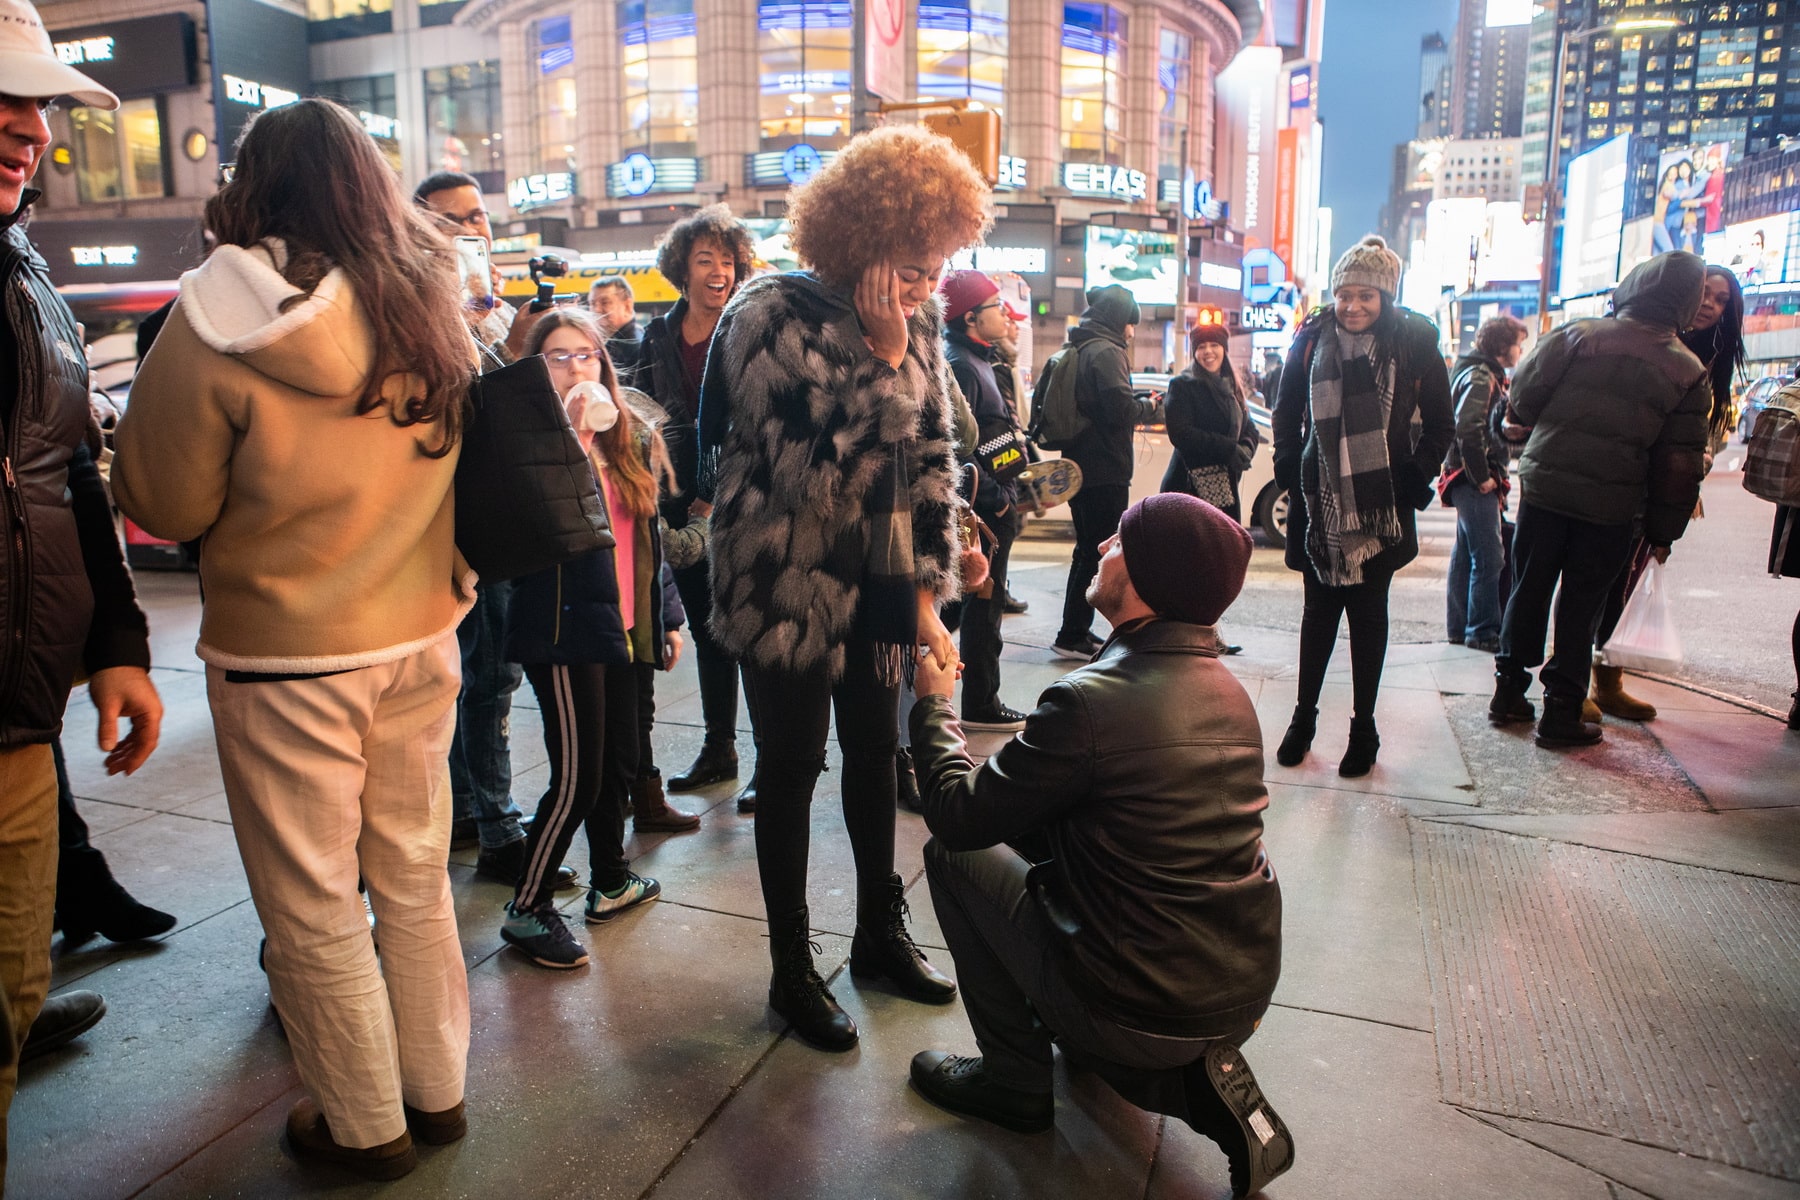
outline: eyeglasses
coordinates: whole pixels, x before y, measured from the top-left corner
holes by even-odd
[[[969,311],[972,313],[979,313],[987,310],[1002,307],[998,301],[988,303],[979,305]]]
[[[550,364],[561,367],[573,362],[585,365],[589,362],[597,359],[601,356],[599,351],[581,352],[556,351],[547,353],[543,356]]]
[[[479,229],[485,226],[489,215],[485,209],[476,209],[460,217],[448,214],[443,214],[448,221],[466,228]]]

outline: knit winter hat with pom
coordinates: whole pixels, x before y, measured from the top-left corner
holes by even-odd
[[[1363,286],[1375,288],[1392,300],[1397,296],[1402,263],[1380,235],[1369,235],[1345,252],[1334,266],[1331,277],[1331,288],[1334,293],[1347,286]]]

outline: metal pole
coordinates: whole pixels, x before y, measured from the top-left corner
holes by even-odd
[[[851,135],[871,129],[874,124],[873,115],[878,106],[867,89],[866,64],[866,7],[868,0],[852,0],[852,69],[851,74],[852,116]]]
[[[1544,230],[1538,302],[1540,335],[1550,332],[1551,324],[1549,304],[1557,219],[1561,206],[1560,183],[1560,144],[1567,51],[1570,38],[1568,31],[1558,30],[1558,36],[1554,85],[1552,90],[1551,119],[1543,195],[1544,211],[1542,215]]]
[[[1189,184],[1191,123],[1184,122],[1182,133],[1178,191],[1176,204],[1177,260],[1177,300],[1176,313],[1178,361],[1182,358],[1178,350],[1186,344],[1190,241],[1189,219],[1186,208]]]

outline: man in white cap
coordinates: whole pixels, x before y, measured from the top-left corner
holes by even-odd
[[[47,266],[18,225],[37,192],[28,186],[51,139],[46,119],[53,99],[67,94],[86,106],[114,109],[119,100],[88,77],[59,61],[37,11],[23,0],[0,0],[0,446],[4,446],[4,569],[0,571],[0,610],[9,626],[0,644],[0,1187],[6,1162],[6,1116],[16,1087],[18,1050],[35,1019],[54,1025],[53,1035],[66,1041],[99,1019],[105,1004],[93,993],[65,993],[46,1006],[57,861],[57,784],[52,749],[77,672],[87,673],[108,773],[133,772],[155,748],[163,708],[149,677],[148,626],[135,598],[89,440],[88,372],[75,322],[50,282]],[[120,739],[116,722],[127,716],[131,731]]]

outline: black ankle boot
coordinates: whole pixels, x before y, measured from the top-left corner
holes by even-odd
[[[736,778],[738,774],[738,757],[733,744],[706,741],[692,764],[683,773],[670,777],[667,781],[668,791],[688,791]]]
[[[1527,722],[1536,720],[1537,715],[1534,707],[1526,697],[1529,680],[1518,680],[1496,671],[1496,689],[1488,710],[1490,723],[1498,725],[1516,722]]]
[[[177,917],[140,903],[115,880],[99,852],[90,850],[81,855],[81,865],[59,870],[55,926],[63,932],[65,945],[74,946],[91,940],[97,932],[115,943],[150,939],[168,932],[177,924]]]
[[[1580,701],[1546,695],[1543,715],[1538,723],[1534,741],[1538,747],[1550,749],[1563,749],[1597,744],[1604,739],[1600,725],[1582,720]]]
[[[897,801],[900,808],[911,813],[918,813],[922,812],[921,797],[913,757],[909,748],[901,747],[896,751]]]
[[[801,1039],[817,1048],[834,1052],[846,1051],[856,1046],[858,1035],[854,1021],[840,1008],[813,966],[808,909],[802,908],[781,916],[770,916],[770,950],[773,968],[769,994],[769,1006],[786,1020]]]
[[[1276,752],[1276,760],[1282,767],[1296,767],[1305,757],[1315,736],[1318,711],[1316,707],[1304,708],[1297,706],[1289,726]]]
[[[754,771],[750,779],[733,797],[736,809],[741,814],[755,814],[757,802],[758,778]]]
[[[1339,775],[1348,778],[1360,777],[1368,774],[1376,762],[1380,741],[1373,717],[1353,717],[1351,721],[1347,749],[1339,765]]]
[[[858,918],[850,959],[850,969],[855,978],[887,978],[906,997],[925,1003],[947,1004],[955,997],[956,984],[931,966],[913,941],[904,921],[908,913],[901,876],[895,874],[871,887],[859,887]]]

